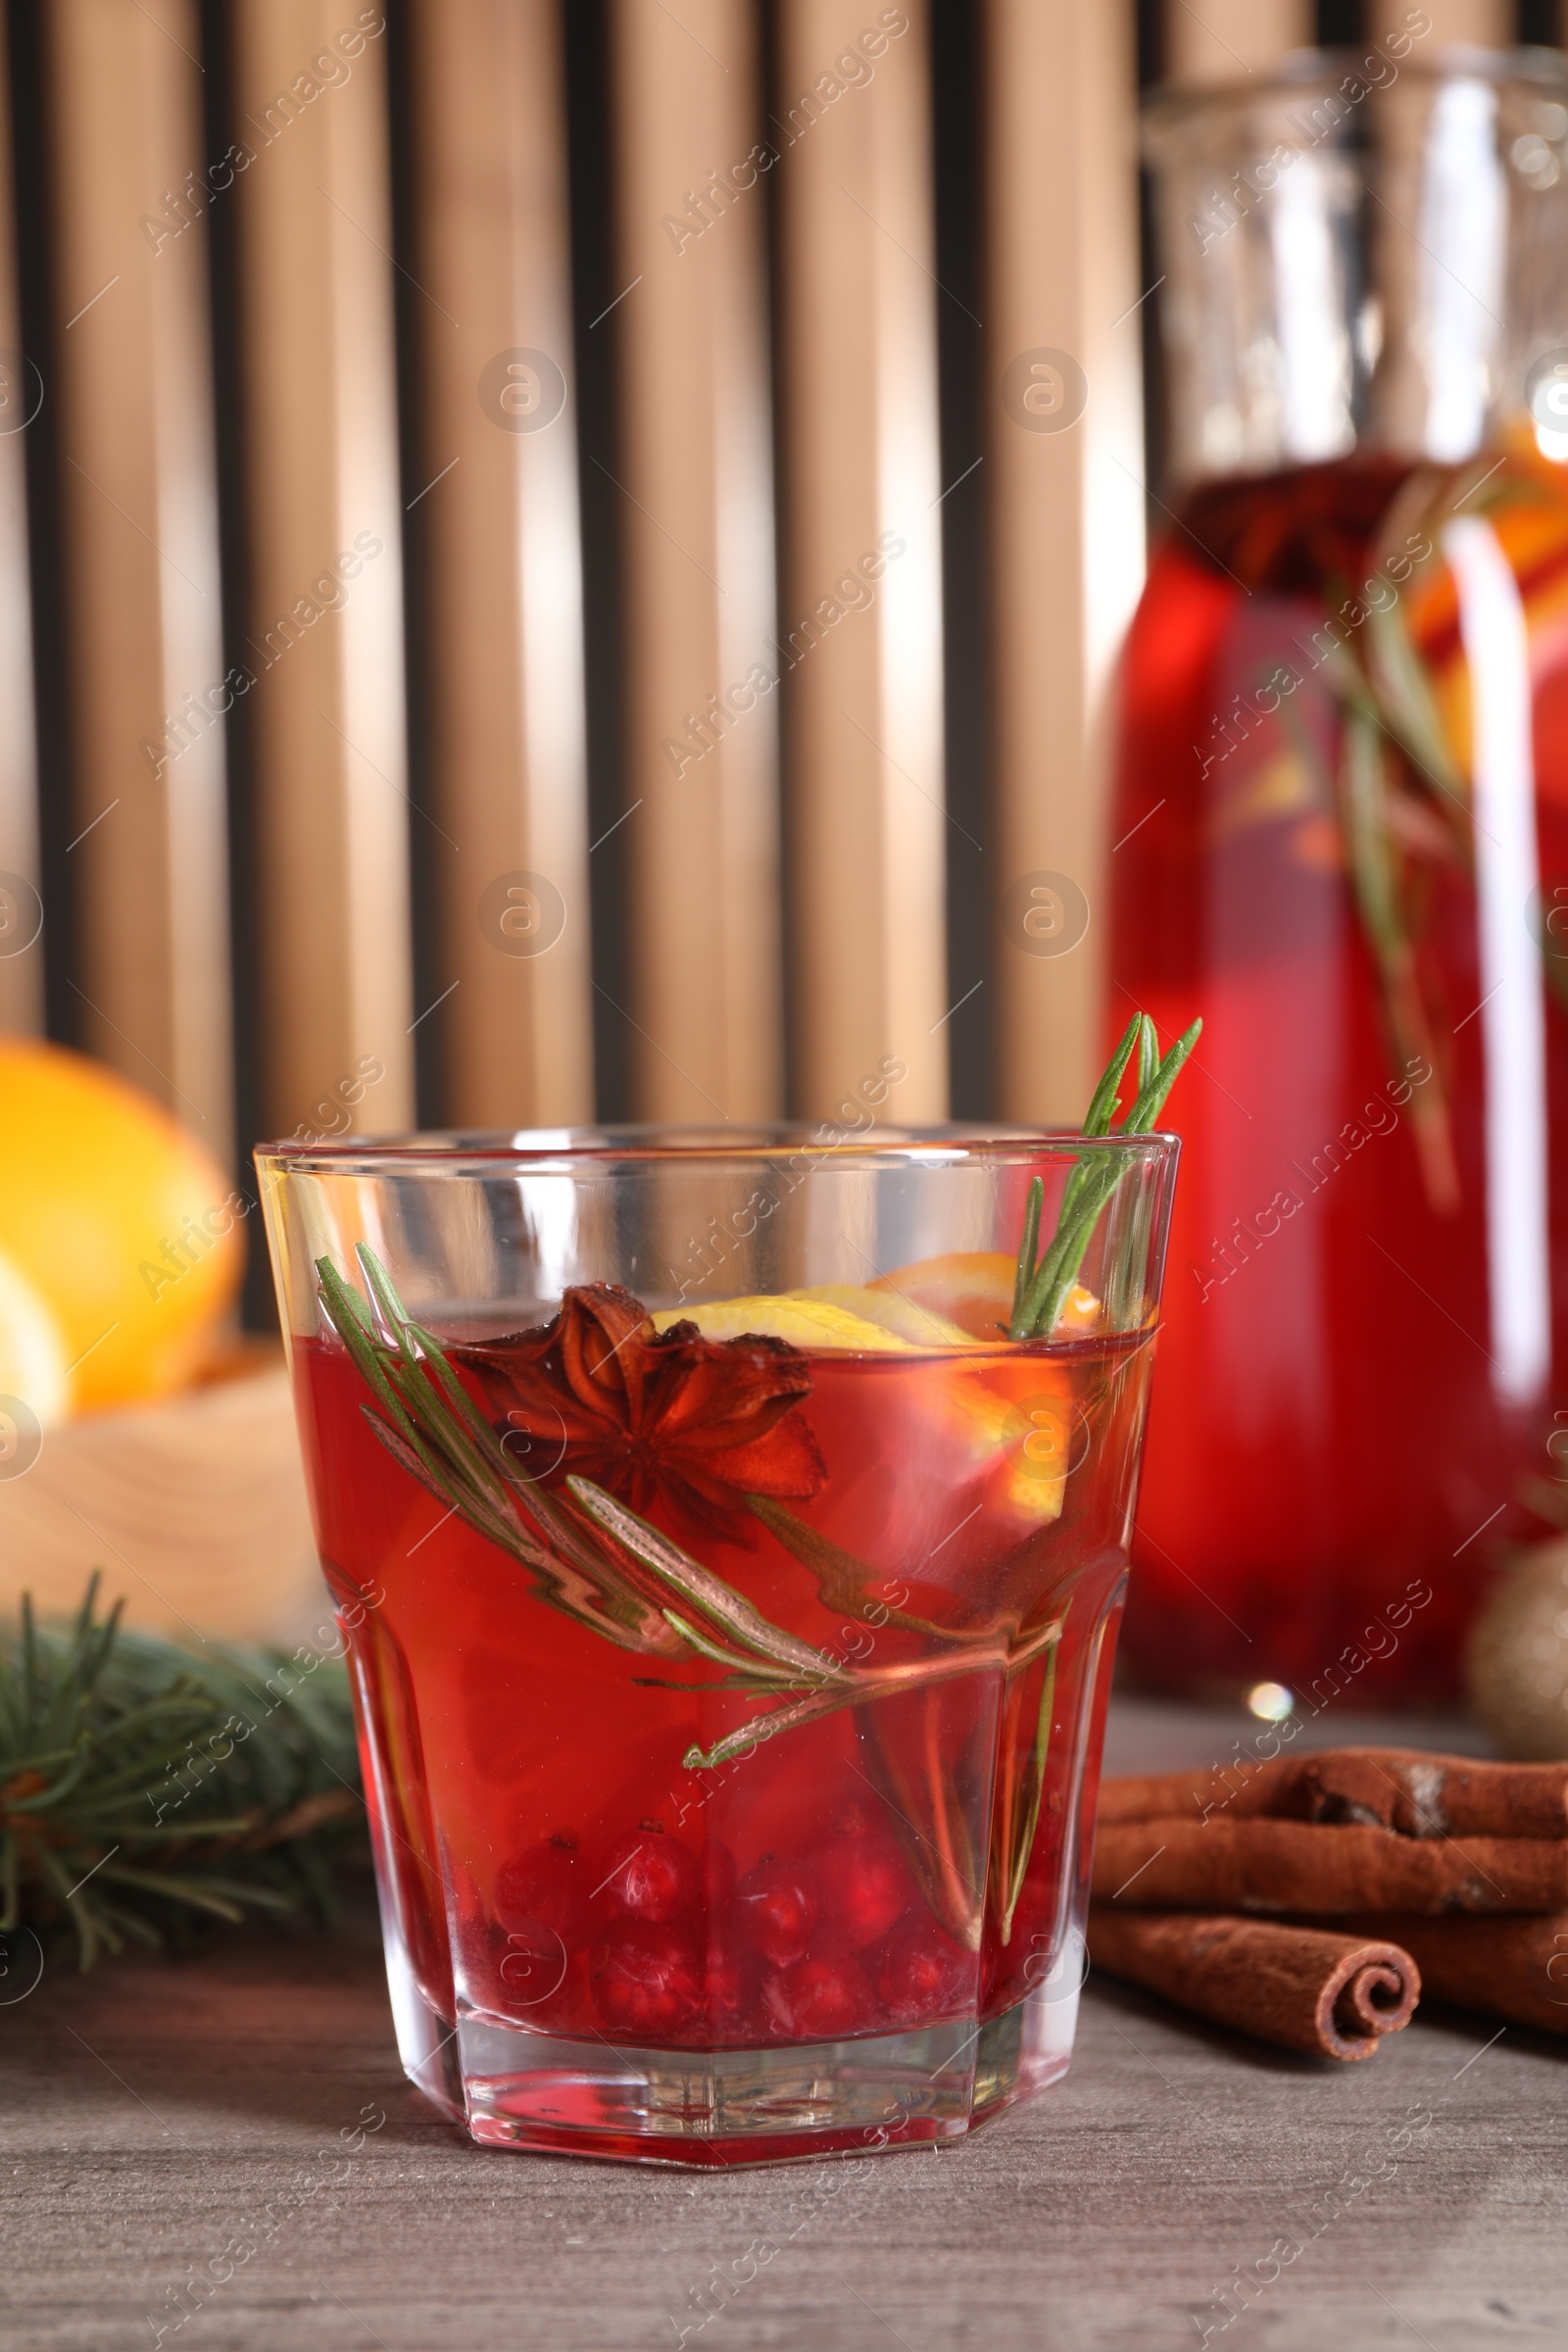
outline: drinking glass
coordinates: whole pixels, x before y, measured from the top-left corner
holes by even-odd
[[[1122,1593],[1178,1145],[1175,1139],[884,1131],[867,1103],[858,1129],[460,1136],[263,1148],[257,1157],[321,1562],[346,1629],[399,2044],[409,2076],[480,2142],[716,2166],[949,2137],[1063,2073],[1071,2050],[1103,1710]],[[1016,1256],[1036,1177],[1049,1237],[1067,1189],[1109,1196],[1049,1339],[1008,1340]]]

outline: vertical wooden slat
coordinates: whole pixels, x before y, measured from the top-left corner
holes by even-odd
[[[1164,15],[1164,72],[1167,82],[1201,83],[1239,79],[1264,69],[1287,51],[1313,43],[1315,11],[1311,0],[1205,0],[1200,12],[1183,0],[1166,0]]]
[[[56,0],[45,16],[52,140],[55,336],[74,770],[69,864],[75,901],[80,1034],[90,1050],[159,1096],[224,1158],[232,1145],[223,734],[224,698],[212,418],[205,220],[179,191],[203,157],[197,13],[190,0]]]
[[[14,210],[5,10],[0,7],[0,1032],[34,1032],[43,1021],[43,967],[29,595],[24,432],[42,384],[22,362]]]
[[[769,1116],[780,1107],[780,1054],[777,880],[776,695],[757,683],[774,664],[762,196],[758,180],[754,15],[744,0],[618,0],[613,15],[621,297],[604,327],[619,336],[625,618],[625,857],[630,876],[631,1074],[637,1116],[690,1121]]]
[[[1105,979],[1105,707],[1110,668],[1142,584],[1144,526],[1134,77],[1130,9],[1058,0],[989,0],[991,272],[987,323],[993,368],[988,466],[992,520],[997,837],[995,969],[1003,1107],[1010,1119],[1077,1123],[1098,1067],[1098,1023]],[[1049,198],[1041,186],[1042,156],[1051,157]]]
[[[1258,70],[1289,49],[1311,44],[1315,13],[1310,0],[1206,0],[1200,14],[1184,0],[1166,0],[1164,30],[1166,78],[1173,81],[1200,82],[1237,78]],[[1506,45],[1514,36],[1515,12],[1509,0],[1427,0],[1424,9],[1432,27],[1422,38],[1428,43],[1468,42],[1491,46]],[[1404,0],[1372,0],[1367,12],[1366,38],[1376,41],[1389,31],[1403,29],[1409,13]]]
[[[412,491],[428,661],[429,764],[439,834],[420,826],[421,849],[438,878],[435,987],[454,990],[431,1021],[440,1028],[441,1120],[464,1125],[564,1124],[593,1116],[580,578],[562,79],[556,0],[416,0],[408,19],[417,158],[414,313],[419,357],[422,466]]]
[[[781,220],[781,426],[787,505],[785,608],[780,620],[789,765],[797,1099],[805,1115],[823,1116],[888,1054],[908,1065],[892,1111],[901,1121],[940,1119],[947,1109],[940,502],[926,18],[920,4],[868,11],[859,0],[796,0],[779,14],[779,86],[771,123]]]
[[[412,1120],[412,1006],[409,972],[407,789],[384,18],[379,7],[345,8],[339,0],[235,0],[236,144],[246,159],[237,180],[244,361],[249,580],[245,654],[256,763],[266,1120],[275,1133],[293,1128],[370,1057],[385,1068],[355,1110],[356,1123],[375,1132]]]
[[[1423,36],[1417,54],[1430,54],[1446,42],[1500,47],[1508,45],[1515,39],[1516,10],[1512,0],[1422,0],[1422,12],[1431,22],[1431,31]],[[1404,0],[1367,0],[1367,35],[1375,41],[1394,29],[1403,29],[1409,11]]]

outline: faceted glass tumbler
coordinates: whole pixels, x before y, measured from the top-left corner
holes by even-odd
[[[1167,1136],[1097,1139],[880,1128],[871,1087],[858,1129],[455,1136],[263,1149],[257,1157],[320,1555],[349,1642],[397,2034],[410,2077],[480,2142],[707,2166],[950,2137],[1063,2073],[1071,2052],[1103,1712],[1122,1595],[1178,1145]],[[1028,1217],[1048,1243],[1065,1202],[1104,1201],[1048,1337],[1011,1341],[1015,1262]]]

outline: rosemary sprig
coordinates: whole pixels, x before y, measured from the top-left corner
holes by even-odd
[[[871,1708],[857,1717],[858,1741],[869,1781],[882,1801],[926,1903],[950,1936],[970,1952],[980,1949],[987,1896],[987,1824],[960,1792],[983,1785],[994,1753],[995,1732],[991,1723],[955,1723],[944,1713],[941,1690],[921,1691],[914,1721],[891,1727]],[[1047,1630],[1047,1640],[1059,1635],[1059,1625]]]
[[[749,1496],[749,1508],[769,1532],[814,1577],[823,1605],[831,1611],[862,1611],[869,1603],[883,1612],[875,1622],[925,1635],[940,1635],[940,1627],[888,1602],[879,1595],[890,1579],[803,1521],[783,1503],[769,1497]]]
[[[762,1669],[817,1677],[828,1683],[842,1682],[846,1675],[826,1655],[767,1621],[739,1593],[703,1567],[654,1526],[585,1478],[571,1477],[565,1483],[589,1514],[651,1570],[702,1612],[718,1632],[765,1663]],[[709,1638],[707,1653],[734,1665],[734,1655]],[[684,1626],[685,1639],[696,1642],[691,1627]]]
[[[1370,574],[1388,573],[1420,535],[1426,543],[1397,595],[1367,608],[1344,638],[1329,621],[1330,653],[1320,656],[1323,683],[1340,708],[1339,745],[1324,803],[1337,816],[1356,914],[1377,969],[1384,1026],[1396,1077],[1421,1059],[1429,1072],[1407,1105],[1427,1200],[1438,1214],[1453,1215],[1461,1203],[1447,1079],[1438,1042],[1443,1026],[1430,1007],[1420,969],[1424,881],[1434,864],[1474,874],[1473,780],[1455,754],[1431,673],[1409,626],[1408,610],[1422,578],[1445,565],[1444,529],[1457,514],[1495,517],[1531,504],[1532,489],[1513,465],[1481,464],[1412,472],[1388,508],[1366,560]],[[1287,731],[1301,764],[1316,775],[1325,763],[1310,729],[1288,703]],[[1547,985],[1568,1009],[1568,970],[1543,928],[1540,937]],[[1344,614],[1357,602],[1347,580],[1324,581],[1325,611]]]
[[[1115,1161],[1087,1153],[1075,1163],[1064,1188],[1054,1236],[1036,1260],[1044,1198],[1043,1179],[1037,1176],[1030,1184],[1018,1257],[1012,1311],[1007,1336],[1014,1341],[1050,1337],[1101,1218],[1127,1171]],[[1085,1138],[1108,1135],[1121,1104],[1118,1091],[1136,1049],[1138,1056],[1138,1093],[1118,1134],[1131,1136],[1151,1131],[1202,1028],[1197,1019],[1160,1059],[1154,1023],[1142,1011],[1132,1018],[1097,1085],[1082,1131]]]
[[[587,1478],[567,1476],[564,1492],[549,1492],[520,1475],[451,1366],[438,1336],[410,1318],[379,1259],[363,1243],[356,1250],[369,1298],[345,1281],[328,1257],[318,1260],[318,1308],[355,1362],[375,1401],[362,1406],[367,1423],[397,1463],[478,1533],[527,1569],[538,1598],[621,1647],[645,1656],[721,1668],[724,1681],[672,1686],[660,1677],[639,1680],[714,1694],[744,1691],[780,1702],[722,1737],[706,1752],[694,1742],[683,1759],[688,1768],[711,1768],[772,1737],[837,1710],[981,1671],[1013,1672],[1055,1636],[1051,1626],[1010,1653],[1003,1637],[957,1637],[890,1609],[887,1619],[942,1644],[916,1660],[872,1666],[842,1664],[776,1624],[648,1520]],[[747,1496],[751,1511],[814,1573],[831,1606],[842,1592],[862,1597],[873,1588],[875,1571],[825,1541],[768,1497]]]
[[[156,1946],[187,1931],[193,1913],[238,1921],[247,1909],[331,1911],[328,1833],[363,1815],[347,1679],[340,1661],[325,1657],[307,1672],[279,1651],[212,1648],[203,1656],[121,1626],[121,1603],[100,1618],[96,1572],[74,1620],[63,1627],[39,1626],[24,1594],[18,1627],[0,1634],[0,1933],[71,1924],[83,1970],[129,1939]]]
[[[1357,701],[1348,698],[1344,713],[1339,772],[1341,823],[1351,883],[1363,931],[1382,983],[1385,1024],[1399,1071],[1423,1058],[1433,1077],[1411,1097],[1409,1110],[1428,1199],[1440,1214],[1457,1211],[1460,1196],[1447,1103],[1439,1069],[1439,1056],[1419,983],[1413,935],[1406,911],[1396,826],[1393,820],[1394,789],[1387,730]]]
[[[751,1691],[786,1702],[721,1739],[707,1755],[691,1746],[688,1764],[715,1764],[759,1740],[864,1700],[1004,1663],[996,1646],[944,1636],[942,1651],[908,1665],[850,1669],[776,1624],[653,1524],[586,1477],[566,1477],[564,1492],[547,1492],[519,1472],[448,1361],[439,1338],[409,1315],[375,1252],[362,1244],[357,1252],[370,1300],[340,1276],[330,1258],[318,1258],[318,1305],[376,1400],[361,1411],[394,1462],[477,1533],[529,1570],[537,1598],[638,1656],[720,1665],[727,1682],[690,1685],[708,1691]],[[823,1577],[820,1539],[764,1495],[747,1495],[756,1516],[779,1535],[778,1518],[789,1519],[793,1549]],[[835,1574],[867,1591],[873,1569],[835,1551]]]
[[[1060,1629],[1049,1648],[1034,1740],[1031,1747],[1024,1806],[1016,1822],[1004,1821],[1004,1808],[998,1807],[999,1830],[1004,1828],[1000,1910],[1001,1940],[1004,1945],[1010,1942],[1012,1923],[1035,1842],[1043,1799],[1054,1698]]]
[[[625,1559],[577,1525],[568,1510],[516,1475],[492,1429],[468,1397],[430,1334],[421,1344],[375,1254],[362,1244],[356,1254],[393,1337],[382,1338],[364,1298],[324,1256],[318,1261],[318,1303],[323,1319],[340,1338],[379,1407],[361,1406],[368,1428],[399,1465],[479,1534],[528,1570],[539,1598],[623,1648],[645,1655],[686,1659],[691,1650]],[[439,1388],[425,1366],[439,1367]]]
[[[832,1679],[801,1676],[792,1687],[807,1685],[807,1695],[791,1705],[757,1718],[724,1737],[706,1754],[694,1744],[682,1760],[688,1768],[709,1768],[733,1758],[780,1730],[814,1720],[848,1705],[856,1707],[918,1690],[930,1693],[940,1685],[986,1670],[1004,1676],[1019,1671],[1060,1637],[1061,1620],[1054,1620],[1009,1651],[1004,1635],[980,1638],[949,1637],[949,1646],[939,1653],[893,1665],[844,1668]]]
[[[538,1598],[626,1649],[666,1659],[700,1657],[764,1687],[828,1666],[821,1655],[770,1622],[660,1531],[585,1478],[568,1479],[565,1496],[548,1493],[516,1469],[449,1362],[438,1337],[411,1319],[375,1253],[362,1243],[356,1252],[386,1337],[363,1298],[325,1257],[318,1261],[320,1307],[384,1410],[362,1406],[368,1425],[396,1461],[481,1535],[529,1570]],[[707,1618],[713,1632],[700,1634],[685,1611],[670,1606],[672,1593]]]

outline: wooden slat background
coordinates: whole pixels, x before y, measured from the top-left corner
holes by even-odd
[[[418,0],[408,16],[410,80],[419,99],[411,129],[412,285],[407,286],[417,421],[404,533],[428,655],[427,817],[414,820],[416,859],[430,879],[428,970],[435,1082],[428,1117],[469,1127],[582,1123],[593,1116],[580,542],[578,534],[563,58],[555,0]]]
[[[633,1116],[690,1124],[773,1116],[781,1109],[776,695],[749,687],[753,708],[738,711],[751,667],[767,661],[774,622],[763,202],[741,169],[761,135],[756,14],[746,0],[682,0],[675,10],[617,0],[610,12],[615,73],[611,115],[617,172],[615,306],[600,326],[614,335],[619,366],[619,449],[610,465],[620,509],[624,665],[623,855],[629,874],[628,1050]]]
[[[1105,685],[1142,582],[1145,509],[1136,211],[1136,77],[1130,23],[1118,9],[1082,10],[1074,0],[992,0],[989,308],[996,340],[989,410],[995,628],[993,658],[997,836],[992,901],[1001,1111],[1019,1121],[1074,1124],[1095,1083],[1104,927],[1092,919],[1104,891]],[[1039,201],[1042,146],[1051,153],[1052,201]],[[1041,911],[1026,931],[1026,898]]]
[[[47,185],[59,323],[54,386],[62,458],[59,523],[69,627],[65,667],[73,750],[66,857],[74,910],[75,969],[68,975],[80,1042],[130,1079],[158,1093],[222,1155],[229,1150],[232,1110],[224,779],[223,671],[205,221],[179,216],[150,236],[138,221],[154,190],[176,189],[201,141],[197,11],[192,0],[57,0],[45,13],[47,110],[54,167]]]
[[[825,1117],[889,1054],[908,1066],[895,1115],[910,1121],[944,1117],[948,1097],[945,1011],[941,505],[926,14],[920,0],[872,18],[858,0],[805,0],[781,13],[778,159],[785,724],[795,855],[792,887],[798,1102],[806,1113]]]
[[[36,763],[32,705],[32,636],[29,601],[25,426],[43,386],[28,368],[23,351],[14,211],[9,63],[0,40],[0,1029],[29,1033],[42,1028],[44,1012],[43,953],[38,937],[42,915]]]
[[[1353,19],[1340,0],[36,0],[0,48],[0,1023],[100,1053],[238,1161],[259,1134],[334,1126],[362,1070],[361,1124],[564,1125],[605,1115],[708,1123],[832,1112],[881,1060],[905,1064],[893,1115],[1073,1119],[1084,1101],[1102,1017],[1105,686],[1141,576],[1147,495],[1141,359],[1151,324],[1138,222],[1138,80],[1225,78]],[[1427,0],[1436,38],[1559,37],[1549,0]],[[984,662],[953,665],[944,604],[975,613]],[[938,58],[963,56],[976,113],[966,131]],[[1403,15],[1396,0],[1366,0],[1368,36]]]
[[[396,1130],[414,1118],[409,879],[410,830],[403,663],[402,492],[398,457],[385,34],[378,7],[348,13],[340,0],[237,0],[233,13],[235,135],[252,158],[236,179],[247,577],[241,658],[254,681],[245,695],[255,750],[262,1123],[275,1132],[292,1129],[370,1055],[387,1073],[365,1099],[368,1126]]]

